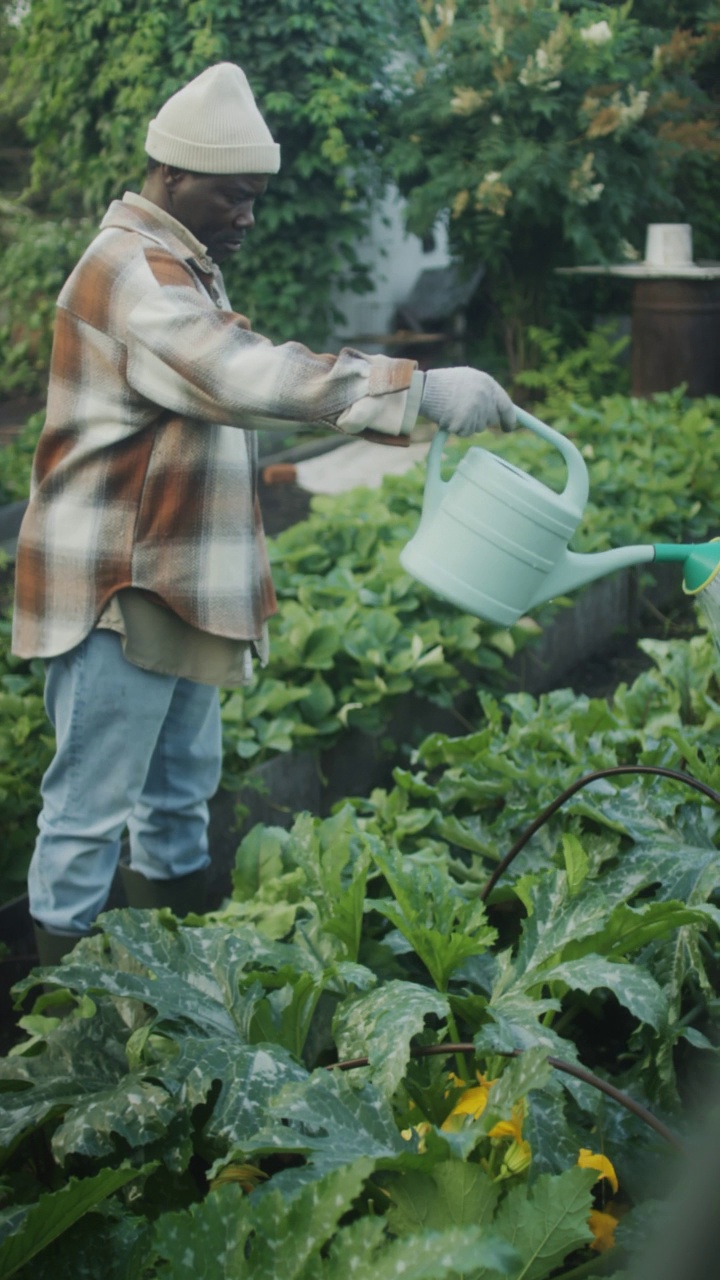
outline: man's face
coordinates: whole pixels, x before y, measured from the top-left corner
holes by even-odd
[[[204,244],[213,260],[219,263],[241,248],[245,235],[254,224],[253,210],[255,199],[266,191],[268,179],[265,175],[200,175],[172,169],[172,180],[167,186],[169,211]]]

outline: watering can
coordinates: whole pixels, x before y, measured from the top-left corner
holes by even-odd
[[[567,484],[560,494],[516,466],[478,446],[468,450],[448,482],[441,479],[440,464],[447,433],[439,430],[429,451],[422,517],[417,531],[400,555],[400,564],[413,577],[467,613],[506,627],[539,605],[619,569],[649,561],[681,561],[684,566],[684,590],[693,595],[703,590],[720,571],[720,540],[702,544],[639,544],[592,554],[577,554],[567,548],[581,518],[588,498],[589,478],[583,456],[571,441],[524,410],[516,408],[518,422],[558,448],[567,466]]]

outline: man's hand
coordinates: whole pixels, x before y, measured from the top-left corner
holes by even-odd
[[[425,384],[419,412],[444,430],[462,436],[468,436],[499,424],[504,432],[512,430],[516,423],[515,410],[510,398],[500,385],[488,374],[468,367],[430,370],[425,375]]]

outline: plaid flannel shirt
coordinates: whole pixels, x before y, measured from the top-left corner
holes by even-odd
[[[415,362],[343,349],[337,356],[315,354],[296,342],[277,346],[251,331],[248,320],[230,310],[220,273],[196,241],[196,251],[140,198],[130,196],[112,203],[96,237],[65,284],[58,301],[46,420],[35,456],[30,499],[18,542],[13,648],[18,656],[54,656],[73,648],[93,629],[105,605],[118,590],[131,586],[151,593],[187,622],[204,631],[241,640],[257,640],[276,606],[256,493],[257,430],[326,424],[354,435],[369,426],[394,436],[408,431],[417,411],[410,388]]]

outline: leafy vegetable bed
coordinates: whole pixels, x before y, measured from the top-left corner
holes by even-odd
[[[475,705],[471,690],[512,688],[509,664],[558,613],[551,605],[507,631],[463,615],[431,595],[400,570],[397,556],[417,524],[425,472],[419,467],[409,475],[387,479],[379,491],[360,490],[334,498],[316,498],[310,518],[281,534],[270,546],[281,610],[272,625],[272,661],[247,690],[229,692],[224,696],[225,782],[235,788],[252,766],[290,750],[324,751],[343,742],[351,728],[382,737],[403,700],[413,698],[415,720],[419,706],[440,707],[454,716]],[[619,396],[602,399],[597,410],[579,409],[551,417],[560,430],[573,435],[589,461],[592,500],[577,539],[577,550],[595,550],[624,542],[702,539],[720,528],[720,504],[714,479],[720,458],[719,399],[686,401],[681,390],[643,402]],[[9,656],[9,624],[0,623],[0,796],[12,835],[0,854],[0,902],[21,891],[34,835],[39,781],[53,747],[42,709],[42,664],[19,663]],[[559,454],[523,432],[509,437],[485,437],[483,443],[553,484],[564,484],[564,466]],[[0,452],[0,481],[11,498],[23,493],[38,420],[22,441]],[[457,441],[449,451],[456,460],[465,446]]]
[[[658,1167],[671,1174],[697,1067],[716,1041],[718,811],[707,795],[669,778],[604,779],[576,794],[542,826],[484,902],[487,877],[527,823],[585,768],[639,765],[684,770],[717,792],[720,713],[714,651],[708,639],[648,646],[656,666],[608,702],[557,693],[483,700],[484,726],[464,738],[430,737],[411,768],[396,770],[394,789],[343,806],[327,820],[299,814],[292,831],[257,827],[239,849],[233,899],[223,911],[179,925],[168,913],[113,912],[59,969],[42,974],[48,988],[21,1023],[29,1039],[0,1064],[4,1207],[0,1217],[0,1276],[68,1277],[327,1276],[358,1274],[487,1280],[586,1274],[589,1261],[617,1241],[614,1255],[655,1229]],[[58,999],[75,1007],[62,1021],[50,1016]],[[362,1061],[342,1074],[333,1063]]]

